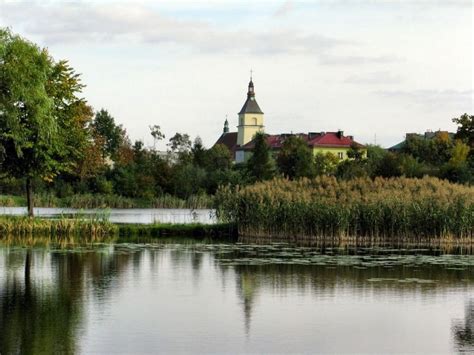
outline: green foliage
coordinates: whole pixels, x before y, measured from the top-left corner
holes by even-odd
[[[327,238],[351,239],[360,237],[375,240],[401,241],[407,239],[424,240],[470,240],[474,235],[474,188],[455,184],[433,178],[413,179],[403,178],[377,179],[359,178],[346,181],[328,177],[320,177],[313,179],[301,179],[292,181],[284,179],[275,179],[240,188],[232,189],[223,186],[216,195],[217,214],[220,220],[237,223],[240,235],[253,236],[306,237],[310,239]]]
[[[37,235],[44,236],[51,236],[68,237],[72,236],[87,237],[105,237],[117,234],[118,230],[117,226],[109,222],[105,219],[96,217],[88,218],[76,217],[78,218],[45,219],[22,217],[8,217],[4,216],[0,218],[0,236],[4,237],[9,236],[33,236]]]
[[[110,114],[107,110],[102,109],[96,113],[92,126],[95,132],[104,139],[104,145],[102,151],[104,157],[115,157],[120,147],[123,143],[125,139],[125,134],[124,130],[121,125],[117,125],[114,118]]]
[[[290,136],[283,142],[282,147],[277,157],[277,165],[280,172],[285,176],[291,179],[302,177],[312,177],[315,173],[314,168],[313,155],[311,150],[302,138],[295,136]]]
[[[329,152],[325,153],[319,152],[314,156],[315,174],[318,176],[324,175],[329,176],[333,175],[336,173],[339,162],[339,158],[334,154]]]
[[[469,145],[471,149],[474,149],[474,116],[465,113],[458,118],[454,118],[451,120],[459,126],[456,133],[456,138],[461,139]]]
[[[0,158],[2,171],[12,177],[25,178],[29,213],[33,215],[32,194],[32,179],[39,177],[49,182],[60,172],[72,172],[79,160],[83,158],[89,137],[86,128],[91,118],[91,109],[77,96],[83,88],[78,75],[65,61],[54,62],[45,49],[41,49],[32,43],[6,30],[0,30],[0,150],[3,154]]]
[[[271,155],[271,150],[266,140],[266,135],[262,132],[257,132],[254,138],[254,142],[255,146],[252,152],[251,156],[247,162],[247,167],[250,175],[254,181],[259,181],[271,179],[275,174],[275,163]]]

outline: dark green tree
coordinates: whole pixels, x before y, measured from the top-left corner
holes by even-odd
[[[271,179],[275,174],[275,163],[271,155],[271,150],[268,144],[266,139],[266,135],[262,132],[258,132],[254,137],[254,142],[255,146],[250,157],[247,162],[247,166],[250,176],[253,177],[254,181],[259,181]]]
[[[77,97],[82,88],[79,77],[64,61],[55,63],[46,50],[6,30],[0,30],[0,160],[2,173],[17,178],[24,178],[26,183],[28,214],[33,217],[33,191],[32,180],[36,178],[51,181],[60,171],[71,171],[82,154],[83,145],[88,139],[84,126],[88,124],[87,105]]]
[[[121,125],[117,125],[114,118],[110,114],[107,110],[102,109],[96,113],[92,126],[96,133],[101,136],[104,140],[103,153],[103,157],[111,157],[115,159],[117,153],[125,138],[125,132]]]
[[[307,144],[302,138],[295,136],[291,136],[284,141],[281,149],[277,157],[277,165],[280,172],[285,176],[291,179],[302,177],[310,177],[314,176],[314,169],[313,154]]]
[[[460,139],[464,141],[469,145],[471,149],[474,149],[474,116],[465,113],[458,118],[454,118],[452,121],[458,125],[456,134],[456,138]]]

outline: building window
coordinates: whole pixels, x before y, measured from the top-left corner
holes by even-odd
[[[258,121],[257,122],[257,118],[254,117],[253,120],[254,125],[256,126]]]
[[[341,160],[344,158],[344,154],[345,153],[341,152],[336,153],[338,154],[338,158]]]

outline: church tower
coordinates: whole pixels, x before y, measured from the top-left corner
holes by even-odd
[[[238,115],[239,119],[237,139],[237,145],[242,146],[251,141],[256,133],[264,129],[264,115],[256,101],[255,96],[254,85],[251,77],[248,88],[247,98],[243,106]]]

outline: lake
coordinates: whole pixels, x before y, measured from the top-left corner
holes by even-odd
[[[10,240],[0,245],[0,353],[85,353],[262,353],[313,353],[318,352],[399,353],[404,352],[449,353],[474,351],[474,257],[470,249],[451,249],[327,248],[294,247],[276,243],[268,245],[202,242],[170,239],[159,242],[147,241],[137,244],[118,242],[107,244],[73,245],[38,244],[29,248]]]
[[[66,215],[86,216],[105,216],[110,222],[117,223],[144,224],[161,223],[194,223],[211,224],[216,223],[216,219],[214,210],[208,209],[141,209],[137,208],[129,209],[84,209],[62,208],[46,208],[38,207],[34,209],[35,216],[40,217],[52,218],[59,217]],[[27,215],[27,207],[0,207],[0,215]]]

